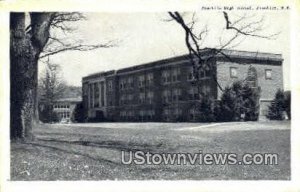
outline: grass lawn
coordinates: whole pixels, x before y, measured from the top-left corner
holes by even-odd
[[[49,125],[45,124],[33,129],[37,139],[29,143],[15,142],[11,143],[11,180],[116,180],[128,180],[163,179],[167,180],[236,179],[250,179],[283,180],[290,179],[290,121],[284,121],[280,122],[274,121],[264,122],[245,122],[201,124],[197,123],[102,123],[70,124],[66,125],[56,124]],[[127,165],[121,164],[121,151],[131,151],[139,150],[154,153],[170,153],[183,152],[197,153],[200,149],[204,153],[235,153],[240,156],[245,153],[278,153],[278,165],[163,165]]]

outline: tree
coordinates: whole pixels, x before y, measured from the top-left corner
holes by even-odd
[[[274,100],[272,101],[270,107],[269,105],[268,111],[267,118],[271,120],[283,120],[284,118],[284,113],[286,109],[286,105],[285,96],[283,91],[279,89],[276,93],[275,96]]]
[[[53,29],[58,29],[64,31],[72,31],[67,26],[66,22],[73,22],[83,19],[82,14],[76,13],[41,12],[33,12],[29,13],[27,18],[25,13],[20,13],[12,12],[10,16],[10,87],[11,115],[10,113],[11,120],[10,135],[11,139],[24,138],[29,139],[33,139],[32,131],[32,127],[36,124],[38,115],[37,86],[38,88],[38,62],[40,58],[44,58],[48,56],[70,50],[83,51],[87,51],[99,48],[104,48],[111,47],[111,44],[85,45],[80,42],[76,44],[72,43],[65,43],[53,35]],[[25,19],[30,19],[28,26],[25,26]]]
[[[42,103],[42,107],[39,107],[39,119],[43,122],[52,122],[57,120],[56,116],[57,116],[53,111],[53,106],[56,100],[62,97],[63,93],[67,86],[64,82],[60,74],[60,66],[56,64],[50,63],[49,59],[46,64],[46,67],[44,73],[39,79],[38,90],[38,97],[39,103]]]
[[[197,109],[199,112],[197,119],[198,121],[203,122],[211,122],[217,120],[215,119],[214,110],[214,100],[207,95],[203,95],[205,96],[201,96],[200,102],[198,107],[197,108]]]
[[[218,122],[219,121],[233,121],[237,117],[235,109],[237,108],[236,105],[236,96],[230,87],[225,87],[225,88],[221,97],[220,104],[220,109],[217,115]]]
[[[74,110],[73,116],[72,117],[72,121],[77,122],[85,122],[87,119],[87,115],[85,114],[87,114],[84,108],[84,106],[82,102],[81,102],[77,104],[76,105],[76,106]]]
[[[25,29],[25,13],[11,13],[10,22],[10,31],[11,35],[10,50],[10,75],[11,89],[10,93],[11,103],[11,139],[20,138],[25,138],[32,139],[33,136],[31,130],[34,123],[37,117],[36,111],[37,105],[37,99],[38,67],[37,65],[40,54],[47,42],[49,37],[49,31],[51,22],[53,19],[53,13],[30,13],[31,23],[31,28],[30,33],[27,33]]]
[[[217,108],[219,111],[217,119],[219,121],[237,121],[241,120],[250,121],[257,121],[259,114],[259,100],[260,92],[258,88],[251,88],[246,81],[242,82],[243,81],[236,81],[230,87],[226,87],[221,97],[219,109]]]
[[[242,113],[244,116],[244,120],[247,121],[257,121],[259,116],[259,107],[260,89],[258,88],[254,88],[250,87],[247,83],[245,83],[242,88],[242,109]]]
[[[219,37],[220,44],[212,48],[205,48],[201,47],[203,43],[209,32],[207,25],[206,25],[201,29],[195,32],[195,25],[197,22],[196,14],[194,13],[189,21],[185,21],[184,17],[186,14],[182,14],[178,12],[168,12],[169,16],[173,19],[167,21],[171,21],[173,20],[177,22],[185,32],[185,43],[188,50],[190,61],[193,67],[194,78],[197,80],[199,79],[199,72],[202,72],[206,70],[210,70],[211,74],[210,75],[217,85],[220,90],[223,91],[223,89],[220,85],[217,80],[215,66],[213,62],[217,55],[222,55],[230,61],[232,61],[229,55],[224,52],[224,49],[228,48],[232,48],[238,45],[243,41],[245,36],[251,37],[269,39],[273,39],[277,37],[278,33],[264,35],[260,33],[262,31],[264,18],[263,17],[257,20],[251,20],[251,18],[244,15],[233,21],[230,20],[228,13],[224,11],[223,15],[225,22],[225,31],[231,33],[231,37],[223,41],[222,37]]]
[[[285,100],[285,110],[287,114],[289,121],[291,118],[291,91],[286,91],[284,92]]]

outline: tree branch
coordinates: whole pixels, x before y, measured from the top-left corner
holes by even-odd
[[[94,50],[100,48],[108,48],[116,46],[110,43],[106,43],[108,44],[89,45],[81,44],[74,45],[70,45],[62,47],[57,48],[49,51],[48,52],[44,52],[39,58],[41,59],[50,56],[67,51],[89,51]]]

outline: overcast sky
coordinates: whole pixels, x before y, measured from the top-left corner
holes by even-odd
[[[99,49],[87,52],[66,52],[52,56],[51,61],[60,65],[62,69],[63,76],[68,84],[80,86],[82,77],[92,73],[121,68],[184,54],[187,54],[187,50],[184,40],[184,33],[180,26],[174,22],[165,22],[169,17],[167,13],[85,13],[87,20],[81,21],[76,23],[77,30],[69,37],[76,39],[80,39],[87,43],[91,44],[104,43],[113,39],[118,46],[106,49]],[[233,49],[240,50],[276,53],[283,54],[284,61],[283,65],[284,73],[284,83],[285,89],[290,89],[289,74],[290,63],[289,52],[289,16],[287,12],[274,12],[270,11],[266,13],[256,13],[254,17],[252,13],[248,13],[249,21],[258,20],[264,15],[265,28],[260,34],[265,35],[281,32],[275,40],[268,40],[260,38],[250,37],[246,37],[243,42]],[[224,31],[225,23],[222,12],[211,12],[207,11],[197,15],[198,21],[194,29],[202,29],[206,24],[209,31],[204,43],[202,47],[214,47],[218,45],[221,36],[224,42],[233,34],[225,30]],[[228,12],[229,16],[232,22],[244,13],[243,12]],[[40,66],[40,71],[43,70],[43,62]],[[193,14],[188,14],[186,20]]]

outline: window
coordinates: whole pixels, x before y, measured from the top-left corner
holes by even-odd
[[[180,69],[178,68],[176,68],[172,70],[172,82],[175,82],[180,81]]]
[[[191,100],[199,100],[199,94],[198,87],[194,86],[192,88],[191,86],[188,92],[189,96],[190,101]]]
[[[237,68],[235,67],[230,67],[230,77],[233,78],[237,78]]]
[[[122,79],[120,79],[120,88],[121,90],[126,89],[126,80]]]
[[[150,105],[151,104],[153,103],[154,93],[152,92],[148,92],[147,95],[147,101]]]
[[[133,88],[134,86],[133,82],[133,78],[131,77],[130,76],[127,80],[128,88]]]
[[[145,101],[145,93],[140,93],[139,96],[139,103],[144,103]]]
[[[173,101],[177,101],[182,100],[181,91],[181,89],[174,89],[173,92],[173,96],[172,94],[173,98]]]
[[[154,74],[151,73],[147,74],[146,79],[147,86],[148,85],[153,85],[153,75]]]
[[[164,90],[163,93],[163,101],[164,103],[168,103],[171,102],[171,91],[167,90]]]
[[[272,70],[270,69],[266,69],[265,72],[265,79],[272,79]]]
[[[127,97],[127,102],[125,103],[132,103],[133,99],[133,95],[132,94],[128,94]]]
[[[125,119],[126,115],[126,111],[121,111],[120,113],[120,117],[123,119]]]
[[[123,104],[125,104],[126,100],[126,95],[122,95],[120,98],[120,102],[121,106]]]
[[[162,76],[162,78],[163,84],[170,83],[171,82],[171,78],[170,73],[169,71],[163,71]]]
[[[139,113],[139,118],[142,122],[144,120],[146,113],[146,111],[142,110],[140,110]]]
[[[189,115],[191,120],[195,120],[196,119],[197,111],[196,112],[195,108],[191,108],[189,111]]]
[[[187,78],[187,80],[194,80],[194,75],[193,70],[194,72],[193,67],[189,67],[188,70],[187,75],[188,73]]]
[[[145,85],[145,76],[143,75],[139,76],[138,79],[139,87],[144,87]]]
[[[148,115],[148,119],[153,119],[155,115],[155,111],[153,110],[148,110],[147,113]]]

